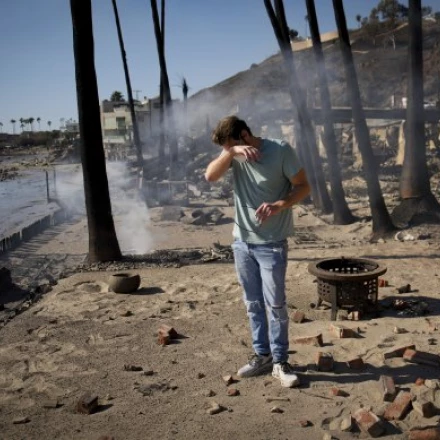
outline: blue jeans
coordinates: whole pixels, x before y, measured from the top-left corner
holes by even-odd
[[[286,303],[285,286],[288,247],[287,240],[281,242],[262,244],[252,244],[240,241],[235,241],[232,246],[238,280],[244,291],[244,298],[251,329],[254,352],[259,355],[272,353],[273,362],[283,362],[288,360],[288,327],[289,323]]]

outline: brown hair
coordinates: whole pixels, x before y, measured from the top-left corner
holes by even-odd
[[[213,143],[223,146],[229,139],[240,140],[242,130],[246,130],[252,137],[252,133],[245,121],[242,120],[235,116],[229,116],[220,120],[216,127],[213,131],[211,139]]]

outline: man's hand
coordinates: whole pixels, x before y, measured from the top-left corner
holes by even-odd
[[[268,217],[275,215],[276,215],[283,209],[276,203],[266,203],[266,202],[261,204],[255,213],[257,219],[259,223],[263,223]]]
[[[259,160],[261,156],[260,150],[256,148],[251,146],[243,145],[237,145],[230,147],[228,150],[235,156],[244,156],[246,160],[250,162]]]

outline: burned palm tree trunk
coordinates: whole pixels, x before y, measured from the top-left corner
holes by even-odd
[[[297,76],[296,70],[293,58],[293,53],[290,42],[289,32],[285,16],[284,7],[282,0],[275,0],[276,13],[272,5],[271,0],[264,0],[265,6],[281,51],[287,71],[289,86],[289,91],[295,113],[295,132],[298,144],[300,148],[300,155],[303,161],[307,176],[310,182],[312,197],[315,207],[319,209],[324,213],[328,213],[332,212],[332,202],[329,196],[325,180],[320,157],[318,152],[315,135],[309,112],[306,103],[304,94],[299,85],[295,80]]]
[[[122,58],[127,91],[128,100],[132,122],[133,132],[133,137],[137,160],[138,166],[143,168],[143,163],[142,146],[137,121],[134,104],[132,89],[128,66],[126,56],[123,37],[121,28],[116,0],[112,0],[117,30],[120,49]]]
[[[106,169],[100,118],[99,100],[94,60],[94,47],[91,4],[91,0],[70,0],[73,31],[73,46],[74,54],[80,135],[81,139],[80,147],[83,172],[85,199],[89,234],[89,262],[95,262],[117,260],[121,258],[121,253],[116,235],[112,212]]]
[[[364,111],[362,106],[357,75],[354,63],[344,10],[342,0],[333,0],[334,11],[339,35],[342,55],[351,101],[355,130],[364,167],[366,179],[367,189],[373,224],[372,228],[374,236],[380,236],[395,229],[390,216],[387,210],[378,179],[377,165],[371,144],[369,131],[366,122]]]
[[[161,74],[160,82],[159,97],[159,124],[160,128],[159,139],[159,161],[161,165],[164,165],[165,157],[165,121],[164,114],[165,110],[164,87],[163,79]],[[165,49],[165,0],[161,0],[161,18],[160,23],[161,39],[162,51],[166,50]]]
[[[163,85],[164,101],[166,110],[168,130],[169,132],[170,154],[170,160],[171,164],[175,164],[178,159],[178,152],[174,120],[172,109],[171,91],[169,81],[165,56],[164,39],[163,33],[160,26],[157,4],[156,0],[151,0],[152,17],[154,25],[161,75],[161,80]]]
[[[408,85],[407,128],[405,152],[400,183],[400,193],[403,200],[399,206],[393,211],[393,217],[397,223],[409,224],[416,217],[425,214],[435,215],[439,220],[440,216],[440,205],[431,191],[427,164],[424,113],[423,68],[422,16],[421,0],[409,0],[409,72]]]
[[[340,225],[353,223],[355,219],[348,207],[342,183],[341,171],[338,160],[337,143],[333,123],[333,118],[325,64],[314,0],[306,0],[308,16],[308,20],[310,28],[320,85],[321,108],[323,113],[324,125],[324,144],[327,154],[329,169],[329,178],[331,186],[331,194],[333,205],[334,223]]]

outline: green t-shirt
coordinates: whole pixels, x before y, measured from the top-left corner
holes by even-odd
[[[257,208],[264,202],[271,203],[286,197],[292,188],[290,179],[300,171],[301,167],[295,151],[288,143],[280,140],[263,139],[260,148],[261,158],[255,162],[244,162],[233,159],[232,166],[234,189],[235,215],[235,225],[233,231],[234,238],[248,243],[261,244],[282,241],[293,234],[293,220],[292,209],[286,209],[277,214],[266,219],[262,224],[258,223],[255,214]]]

